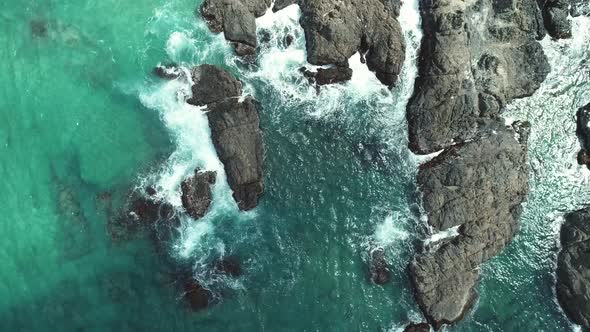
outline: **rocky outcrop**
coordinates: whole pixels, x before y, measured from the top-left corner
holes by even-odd
[[[380,0],[327,0],[323,1],[301,1],[302,16],[300,22],[305,32],[308,61],[315,65],[331,65],[347,67],[348,59],[354,54],[358,52],[365,54],[367,66],[373,71],[382,83],[388,86],[393,86],[400,72],[405,56],[405,45],[400,25],[392,8]]]
[[[330,84],[341,83],[350,80],[352,77],[352,70],[348,67],[337,66],[332,68],[319,68],[314,72],[309,70],[304,67],[300,69],[303,75],[309,79],[310,83],[315,83],[318,85],[325,85]]]
[[[404,332],[430,332],[430,328],[429,324],[425,323],[411,323],[405,327]]]
[[[477,296],[474,288],[479,277],[478,266],[496,255],[511,241],[518,228],[518,220],[521,210],[521,204],[525,199],[528,192],[528,171],[526,165],[528,126],[519,122],[508,128],[498,121],[489,121],[472,140],[455,145],[421,167],[418,176],[418,185],[423,194],[423,204],[431,227],[436,231],[443,231],[459,225],[459,235],[444,242],[432,250],[417,254],[409,269],[416,298],[429,323],[437,330],[443,325],[458,321],[473,304]]]
[[[577,158],[580,165],[585,165],[590,168],[590,126],[589,128],[590,120],[590,103],[577,111],[576,118],[577,116],[576,122],[577,126],[575,130],[581,145],[581,149],[579,153]]]
[[[182,76],[183,74],[182,70],[175,64],[168,64],[164,65],[158,64],[153,70],[154,75],[155,75],[163,79],[170,80],[178,78]]]
[[[234,192],[233,196],[241,210],[250,210],[257,206],[258,201],[264,190],[263,179],[263,149],[262,133],[260,129],[259,110],[261,106],[250,96],[241,99],[241,83],[225,71],[210,65],[202,65],[194,68],[191,73],[194,84],[192,88],[193,96],[188,102],[197,106],[207,106],[207,113],[212,135],[212,139],[218,155],[225,168],[229,185]]]
[[[181,199],[184,208],[190,216],[196,220],[202,218],[208,210],[212,201],[212,195],[211,186],[216,182],[216,173],[211,171],[205,172],[200,172],[195,169],[195,175],[183,181],[181,185],[182,194]]]
[[[385,251],[383,248],[376,248],[370,251],[370,258],[369,277],[371,281],[375,284],[379,285],[383,285],[390,281],[391,277],[391,273],[388,264],[386,260]]]
[[[274,3],[273,8],[273,12],[276,12],[285,8],[298,2],[298,0],[275,0]]]
[[[565,221],[561,228],[560,240],[562,248],[558,257],[556,292],[559,303],[569,318],[574,322],[586,328],[590,328],[590,208],[587,208],[565,215]]]
[[[541,46],[535,39],[543,34],[543,25],[539,9],[533,0],[492,1],[488,0],[476,0],[464,1],[452,0],[438,1],[428,0],[421,2],[422,25],[424,33],[419,60],[419,74],[416,80],[414,93],[407,107],[410,147],[413,152],[424,154],[431,153],[470,139],[477,135],[480,127],[490,119],[498,118],[503,108],[513,99],[528,96],[536,91],[549,72],[550,68]]]
[[[256,32],[256,18],[262,16],[271,5],[271,0],[205,0],[201,8],[201,13],[208,25],[211,31],[218,33],[223,32],[226,40],[233,42],[238,55],[250,55],[255,53],[255,49],[257,45]]]
[[[567,38],[571,37],[571,24],[568,18],[570,11],[570,0],[539,0],[539,5],[542,10],[545,26],[550,36],[554,38]]]

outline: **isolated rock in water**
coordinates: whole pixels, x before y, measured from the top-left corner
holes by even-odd
[[[195,169],[195,175],[183,181],[181,185],[182,192],[182,196],[181,198],[183,206],[189,215],[195,219],[200,219],[205,215],[211,204],[212,200],[212,195],[211,186],[216,182],[216,173],[211,171],[207,172],[200,172]]]
[[[192,310],[197,311],[207,308],[211,300],[212,296],[211,292],[205,288],[194,279],[190,279],[185,281],[184,288],[184,297],[187,302]]]
[[[426,323],[411,323],[405,327],[404,332],[430,332],[430,325]]]
[[[518,228],[518,220],[521,210],[521,204],[525,199],[528,192],[528,172],[526,160],[527,153],[526,142],[528,128],[526,124],[516,123],[513,128],[507,128],[499,121],[490,121],[473,140],[449,148],[431,161],[421,166],[418,176],[418,184],[423,194],[424,208],[430,225],[437,232],[461,225],[458,236],[444,243],[433,251],[417,254],[410,266],[410,277],[414,286],[415,296],[428,322],[438,329],[444,324],[449,324],[461,319],[477,298],[474,288],[479,277],[478,266],[496,255],[511,241]]]
[[[416,80],[414,93],[408,104],[407,113],[410,147],[415,153],[428,154],[470,139],[477,135],[480,127],[485,125],[487,119],[496,119],[504,108],[511,100],[531,95],[537,90],[549,72],[550,66],[541,46],[536,39],[544,33],[540,11],[535,1],[526,0],[500,1],[483,0],[474,2],[426,0],[421,2],[422,25],[424,33],[418,64],[419,74]]]
[[[201,13],[212,32],[224,32],[225,39],[235,43],[236,50],[241,49],[246,46],[252,47],[250,49],[255,49],[257,45],[256,34],[256,24],[255,19],[265,14],[266,10],[271,6],[271,0],[205,0],[201,8]]]
[[[586,328],[590,328],[590,209],[587,208],[571,213],[565,216],[565,221],[561,228],[561,244],[562,248],[558,257],[556,292],[559,303],[567,315],[573,322]]]
[[[548,33],[554,38],[567,38],[571,37],[571,24],[568,18],[570,11],[570,0],[545,0],[538,2],[542,10],[544,23]]]
[[[581,165],[586,165],[590,168],[590,158],[588,152],[590,149],[590,103],[577,111],[576,118],[577,116],[576,123],[577,123],[576,132],[582,148],[578,155],[578,163]]]
[[[380,81],[387,86],[393,86],[401,70],[405,57],[405,44],[401,28],[391,7],[384,4],[382,0],[327,0],[323,1],[302,1],[300,4],[302,11],[300,22],[305,32],[308,61],[315,65],[326,65],[347,66],[348,59],[357,52],[366,53],[367,66],[370,70],[375,72]]]
[[[371,283],[372,282],[376,284],[381,285],[385,284],[390,281],[391,276],[390,270],[386,261],[385,252],[383,248],[376,248],[371,251],[370,256],[371,261],[369,271]]]
[[[193,96],[188,102],[200,106],[207,105],[207,114],[209,121],[212,135],[212,139],[218,155],[225,168],[229,185],[233,191],[233,196],[241,210],[250,210],[257,206],[258,201],[264,190],[263,179],[263,155],[264,149],[258,111],[261,106],[251,97],[246,97],[241,100],[241,83],[225,71],[210,65],[201,65],[192,70],[194,84],[192,88]]]
[[[155,75],[163,79],[169,79],[167,80],[175,79],[183,75],[182,69],[181,71],[176,64],[168,64],[166,65],[159,65],[155,67],[153,71]]]
[[[308,70],[304,67],[302,70],[304,76],[319,85],[325,85],[329,84],[340,83],[348,81],[352,78],[352,71],[349,67],[338,66],[331,68],[318,68],[317,72],[313,72]]]
[[[264,191],[263,180],[263,144],[258,112],[259,105],[252,97],[247,97],[241,102],[237,99],[229,99],[209,105],[208,117],[211,129],[213,141],[220,159],[224,165],[227,174],[228,182],[234,192],[233,196],[241,210],[251,210],[257,206],[259,198]]]

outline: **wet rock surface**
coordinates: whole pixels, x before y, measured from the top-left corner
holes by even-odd
[[[518,220],[521,210],[521,204],[525,199],[528,192],[528,170],[526,164],[528,128],[526,124],[515,123],[512,127],[505,127],[502,122],[488,122],[474,140],[453,146],[421,167],[418,176],[418,185],[424,195],[423,202],[430,226],[439,231],[460,225],[459,235],[432,250],[417,254],[409,269],[416,299],[429,323],[437,330],[444,324],[450,324],[460,320],[475,302],[477,295],[474,289],[479,277],[478,266],[496,255],[510,243],[518,228]]]
[[[539,5],[542,9],[543,17],[547,31],[552,38],[567,38],[571,37],[571,24],[567,17],[570,13],[570,0],[546,0],[544,1],[539,1]]]
[[[427,323],[411,323],[405,327],[404,332],[430,332],[430,325]]]
[[[428,154],[472,138],[478,134],[479,129],[489,119],[498,118],[502,110],[511,100],[532,95],[538,88],[550,70],[546,56],[536,39],[545,33],[540,11],[535,2],[527,0],[501,1],[482,0],[465,2],[459,1],[436,1],[428,0],[421,2],[422,25],[424,33],[419,59],[419,75],[416,80],[414,93],[408,104],[407,115],[411,151],[422,154]]]
[[[200,219],[207,213],[212,201],[212,195],[211,186],[216,182],[216,173],[211,171],[207,172],[200,172],[196,170],[193,176],[183,181],[181,185],[182,196],[181,199],[184,208],[189,215],[195,219]]]
[[[194,84],[192,88],[193,97],[187,101],[194,105],[200,106],[207,105],[207,116],[210,124],[213,143],[226,172],[229,185],[233,191],[233,196],[241,210],[251,210],[257,206],[259,198],[264,193],[263,176],[263,156],[264,150],[259,115],[260,105],[251,97],[246,97],[241,100],[241,83],[224,70],[208,65],[201,65],[191,70]]]
[[[201,14],[206,21],[211,31],[219,33],[223,31],[226,40],[233,42],[238,55],[243,55],[245,49],[254,50],[257,46],[255,18],[262,16],[271,5],[271,0],[205,0],[201,8]]]
[[[176,64],[167,64],[165,65],[160,65],[156,66],[153,70],[154,75],[155,75],[163,79],[172,80],[180,77],[184,74]]]
[[[327,0],[325,1],[301,1],[302,16],[300,22],[305,32],[308,61],[315,65],[333,65],[346,67],[348,59],[354,54],[360,51],[365,54],[366,62],[369,69],[375,72],[380,81],[387,86],[393,86],[396,81],[405,58],[405,46],[402,31],[393,9],[379,0],[347,0],[343,1]]]
[[[379,285],[383,285],[389,282],[391,278],[391,274],[385,255],[385,250],[382,248],[377,248],[370,251],[370,259],[369,278],[372,283]]]
[[[589,128],[590,120],[590,103],[577,111],[576,118],[576,133],[581,145],[581,149],[578,155],[577,159],[579,164],[588,166],[590,168],[590,126]]]
[[[570,213],[565,216],[565,221],[561,228],[560,240],[562,248],[558,257],[556,292],[559,303],[569,318],[574,322],[586,328],[590,328],[590,209],[589,207]]]
[[[318,85],[324,85],[331,84],[340,83],[348,81],[352,78],[352,70],[348,67],[339,66],[331,68],[318,68],[316,72],[311,71],[304,67],[301,70],[304,76],[308,78],[310,82],[315,83]]]

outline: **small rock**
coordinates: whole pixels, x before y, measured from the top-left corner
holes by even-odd
[[[405,327],[404,332],[430,332],[430,325],[426,323],[411,323]]]
[[[350,80],[352,77],[352,69],[348,67],[340,66],[330,68],[318,68],[317,72],[313,72],[305,68],[299,70],[303,72],[303,75],[320,86],[330,84],[341,83]]]
[[[194,176],[189,178],[182,182],[181,186],[182,194],[181,198],[183,206],[189,215],[195,219],[200,219],[205,215],[211,204],[212,198],[211,186],[216,182],[216,172],[203,172],[201,173],[196,169]]]
[[[155,67],[153,71],[155,75],[163,79],[167,79],[170,80],[178,78],[183,75],[183,72],[178,68],[176,64],[168,64],[166,65],[159,65]]]
[[[385,256],[385,252],[383,248],[378,248],[371,251],[371,259],[369,272],[370,274],[370,280],[374,283],[378,285],[384,285],[390,281],[390,272]]]
[[[185,282],[184,287],[184,297],[193,311],[199,311],[204,309],[208,307],[212,295],[210,291],[206,289],[199,283],[195,279],[190,279]]]
[[[587,152],[586,150],[580,150],[577,156],[577,161],[579,165],[588,165],[588,164],[590,161],[590,157]]]
[[[284,43],[286,48],[290,47],[294,41],[294,36],[290,34],[286,36],[285,39]]]

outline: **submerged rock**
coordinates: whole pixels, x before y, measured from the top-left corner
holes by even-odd
[[[216,261],[214,265],[214,270],[220,273],[236,278],[242,275],[242,271],[239,260],[236,256],[226,256],[221,259]]]
[[[36,38],[44,38],[48,37],[48,22],[42,19],[33,19],[35,20],[31,20],[29,24],[31,31],[32,36]]]
[[[561,234],[560,239],[562,248],[558,256],[556,292],[558,301],[569,318],[575,323],[585,328],[590,328],[590,208],[586,208],[570,213],[565,216],[565,221],[561,228]]]
[[[208,65],[201,65],[191,70],[194,84],[192,88],[193,97],[187,101],[194,105],[200,106],[207,105],[207,115],[211,128],[212,140],[221,161],[224,165],[229,185],[233,191],[233,196],[241,210],[250,210],[256,207],[259,199],[264,190],[263,179],[263,158],[264,148],[260,126],[259,113],[260,105],[251,97],[246,97],[241,100],[241,83],[224,70]]]
[[[326,0],[324,1],[302,1],[300,5],[302,10],[302,16],[300,21],[305,33],[308,61],[315,65],[332,65],[346,67],[348,59],[357,52],[366,53],[366,62],[369,69],[375,72],[378,79],[387,86],[393,86],[396,81],[405,58],[405,44],[400,25],[395,16],[394,11],[380,0]]]
[[[182,70],[180,70],[176,64],[169,64],[165,65],[159,65],[155,67],[153,71],[155,75],[163,79],[167,79],[170,80],[178,78],[182,76],[183,74]]]
[[[540,11],[535,1],[524,0],[504,1],[481,0],[472,2],[427,0],[421,2],[422,25],[424,33],[418,64],[419,74],[415,83],[415,91],[408,104],[407,113],[410,147],[415,153],[428,154],[470,139],[478,135],[479,128],[485,125],[488,119],[496,119],[507,104],[514,99],[532,95],[540,86],[549,72],[550,66],[541,46],[536,39],[544,33]]]
[[[212,299],[212,293],[208,290],[203,287],[199,282],[191,278],[186,280],[184,284],[184,297],[190,307],[194,311],[198,311],[208,308],[209,304]]]
[[[370,255],[371,263],[370,261],[369,275],[371,282],[372,282],[378,285],[383,285],[389,282],[391,278],[391,273],[386,260],[385,254],[385,250],[382,248],[376,248],[371,251]]]
[[[442,231],[460,225],[458,236],[429,251],[417,254],[410,266],[410,276],[418,303],[429,323],[437,330],[444,324],[450,324],[461,319],[474,303],[477,296],[474,288],[479,277],[478,266],[496,255],[510,243],[518,228],[518,220],[521,210],[521,204],[525,199],[528,192],[528,172],[526,160],[527,151],[526,144],[528,125],[516,123],[512,128],[507,128],[500,122],[492,121],[471,141],[462,143],[447,149],[431,161],[421,166],[418,176],[418,184],[423,194],[423,204],[431,227],[436,231]]]
[[[200,172],[195,169],[195,175],[183,181],[181,185],[182,195],[181,199],[184,208],[190,216],[196,219],[200,219],[205,215],[211,204],[212,198],[211,186],[216,182],[216,173],[211,171],[207,172]]]

